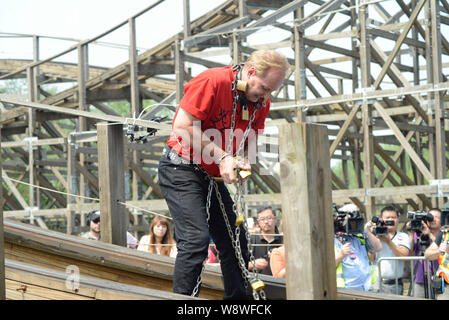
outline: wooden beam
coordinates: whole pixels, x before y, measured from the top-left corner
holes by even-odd
[[[101,235],[102,242],[110,243],[126,247],[127,243],[127,233],[128,219],[125,213],[125,206],[120,204],[125,202],[124,173],[124,149],[123,124],[110,124],[101,123],[97,125],[98,137],[98,166],[100,194]]]
[[[4,236],[3,215],[3,211],[4,201],[5,203],[3,196],[3,188],[0,188],[0,300],[4,300],[6,299],[6,295],[5,276],[5,261],[4,240]],[[2,161],[0,157],[0,177],[2,173]],[[1,146],[1,126],[0,128],[0,148]]]
[[[332,209],[331,177],[327,128],[325,126],[306,124],[287,124],[279,127],[282,198],[282,204],[284,224],[284,237],[286,249],[286,281],[287,299],[337,299],[336,280],[336,271],[334,256]]]

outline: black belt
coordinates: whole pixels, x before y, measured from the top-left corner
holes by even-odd
[[[192,161],[189,160],[184,158],[183,157],[178,155],[177,152],[168,146],[166,145],[163,150],[163,156],[165,156],[169,159],[175,164],[184,164],[188,165],[193,164]]]
[[[388,285],[392,285],[396,284],[396,279],[382,279],[382,283]],[[398,280],[397,278],[397,283],[402,285],[403,284],[402,279],[403,278],[399,278]]]

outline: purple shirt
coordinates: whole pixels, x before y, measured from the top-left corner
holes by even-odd
[[[427,260],[417,260],[414,266],[416,275],[415,278],[415,283],[420,283],[420,284],[424,283],[424,270],[427,271],[427,264],[428,266]],[[413,237],[414,245],[414,256],[418,256],[421,251],[421,242],[417,242],[417,235],[418,234],[414,233],[414,239]],[[438,260],[434,260],[429,262],[430,270],[431,274],[438,269],[439,263],[438,265]],[[423,267],[424,264],[424,269]]]

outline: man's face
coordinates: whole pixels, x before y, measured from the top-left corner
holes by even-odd
[[[384,211],[381,216],[381,218],[385,221],[389,221],[389,220],[394,222],[394,225],[392,226],[387,226],[388,230],[391,231],[396,231],[397,225],[399,221],[399,218],[396,212],[394,211]]]
[[[93,220],[90,223],[90,230],[96,233],[100,233],[101,228],[100,223],[100,218],[97,218]]]
[[[432,210],[428,212],[433,215],[433,221],[429,222],[428,224],[430,228],[435,229],[440,229],[441,227],[441,214],[439,211],[435,210]]]
[[[275,229],[276,222],[277,220],[271,209],[266,209],[258,214],[258,224],[260,228],[262,233],[274,233]]]
[[[250,67],[247,74],[247,89],[245,93],[247,99],[253,102],[257,102],[261,98],[268,99],[271,92],[278,89],[282,84],[285,77],[285,73],[281,70],[273,67],[269,69],[262,75],[257,74],[255,67]]]

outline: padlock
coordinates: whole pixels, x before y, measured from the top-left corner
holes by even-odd
[[[244,218],[243,214],[239,214],[235,222],[235,226],[237,227],[243,222]]]
[[[245,81],[239,80],[238,79],[236,86],[237,90],[244,92],[246,91],[247,83]]]
[[[259,291],[263,289],[264,289],[265,286],[263,281],[258,279],[254,279],[249,282],[251,282],[251,286],[253,289],[254,290]]]
[[[244,180],[248,178],[250,175],[251,177],[251,171],[247,170],[239,170],[239,175],[242,180]]]

